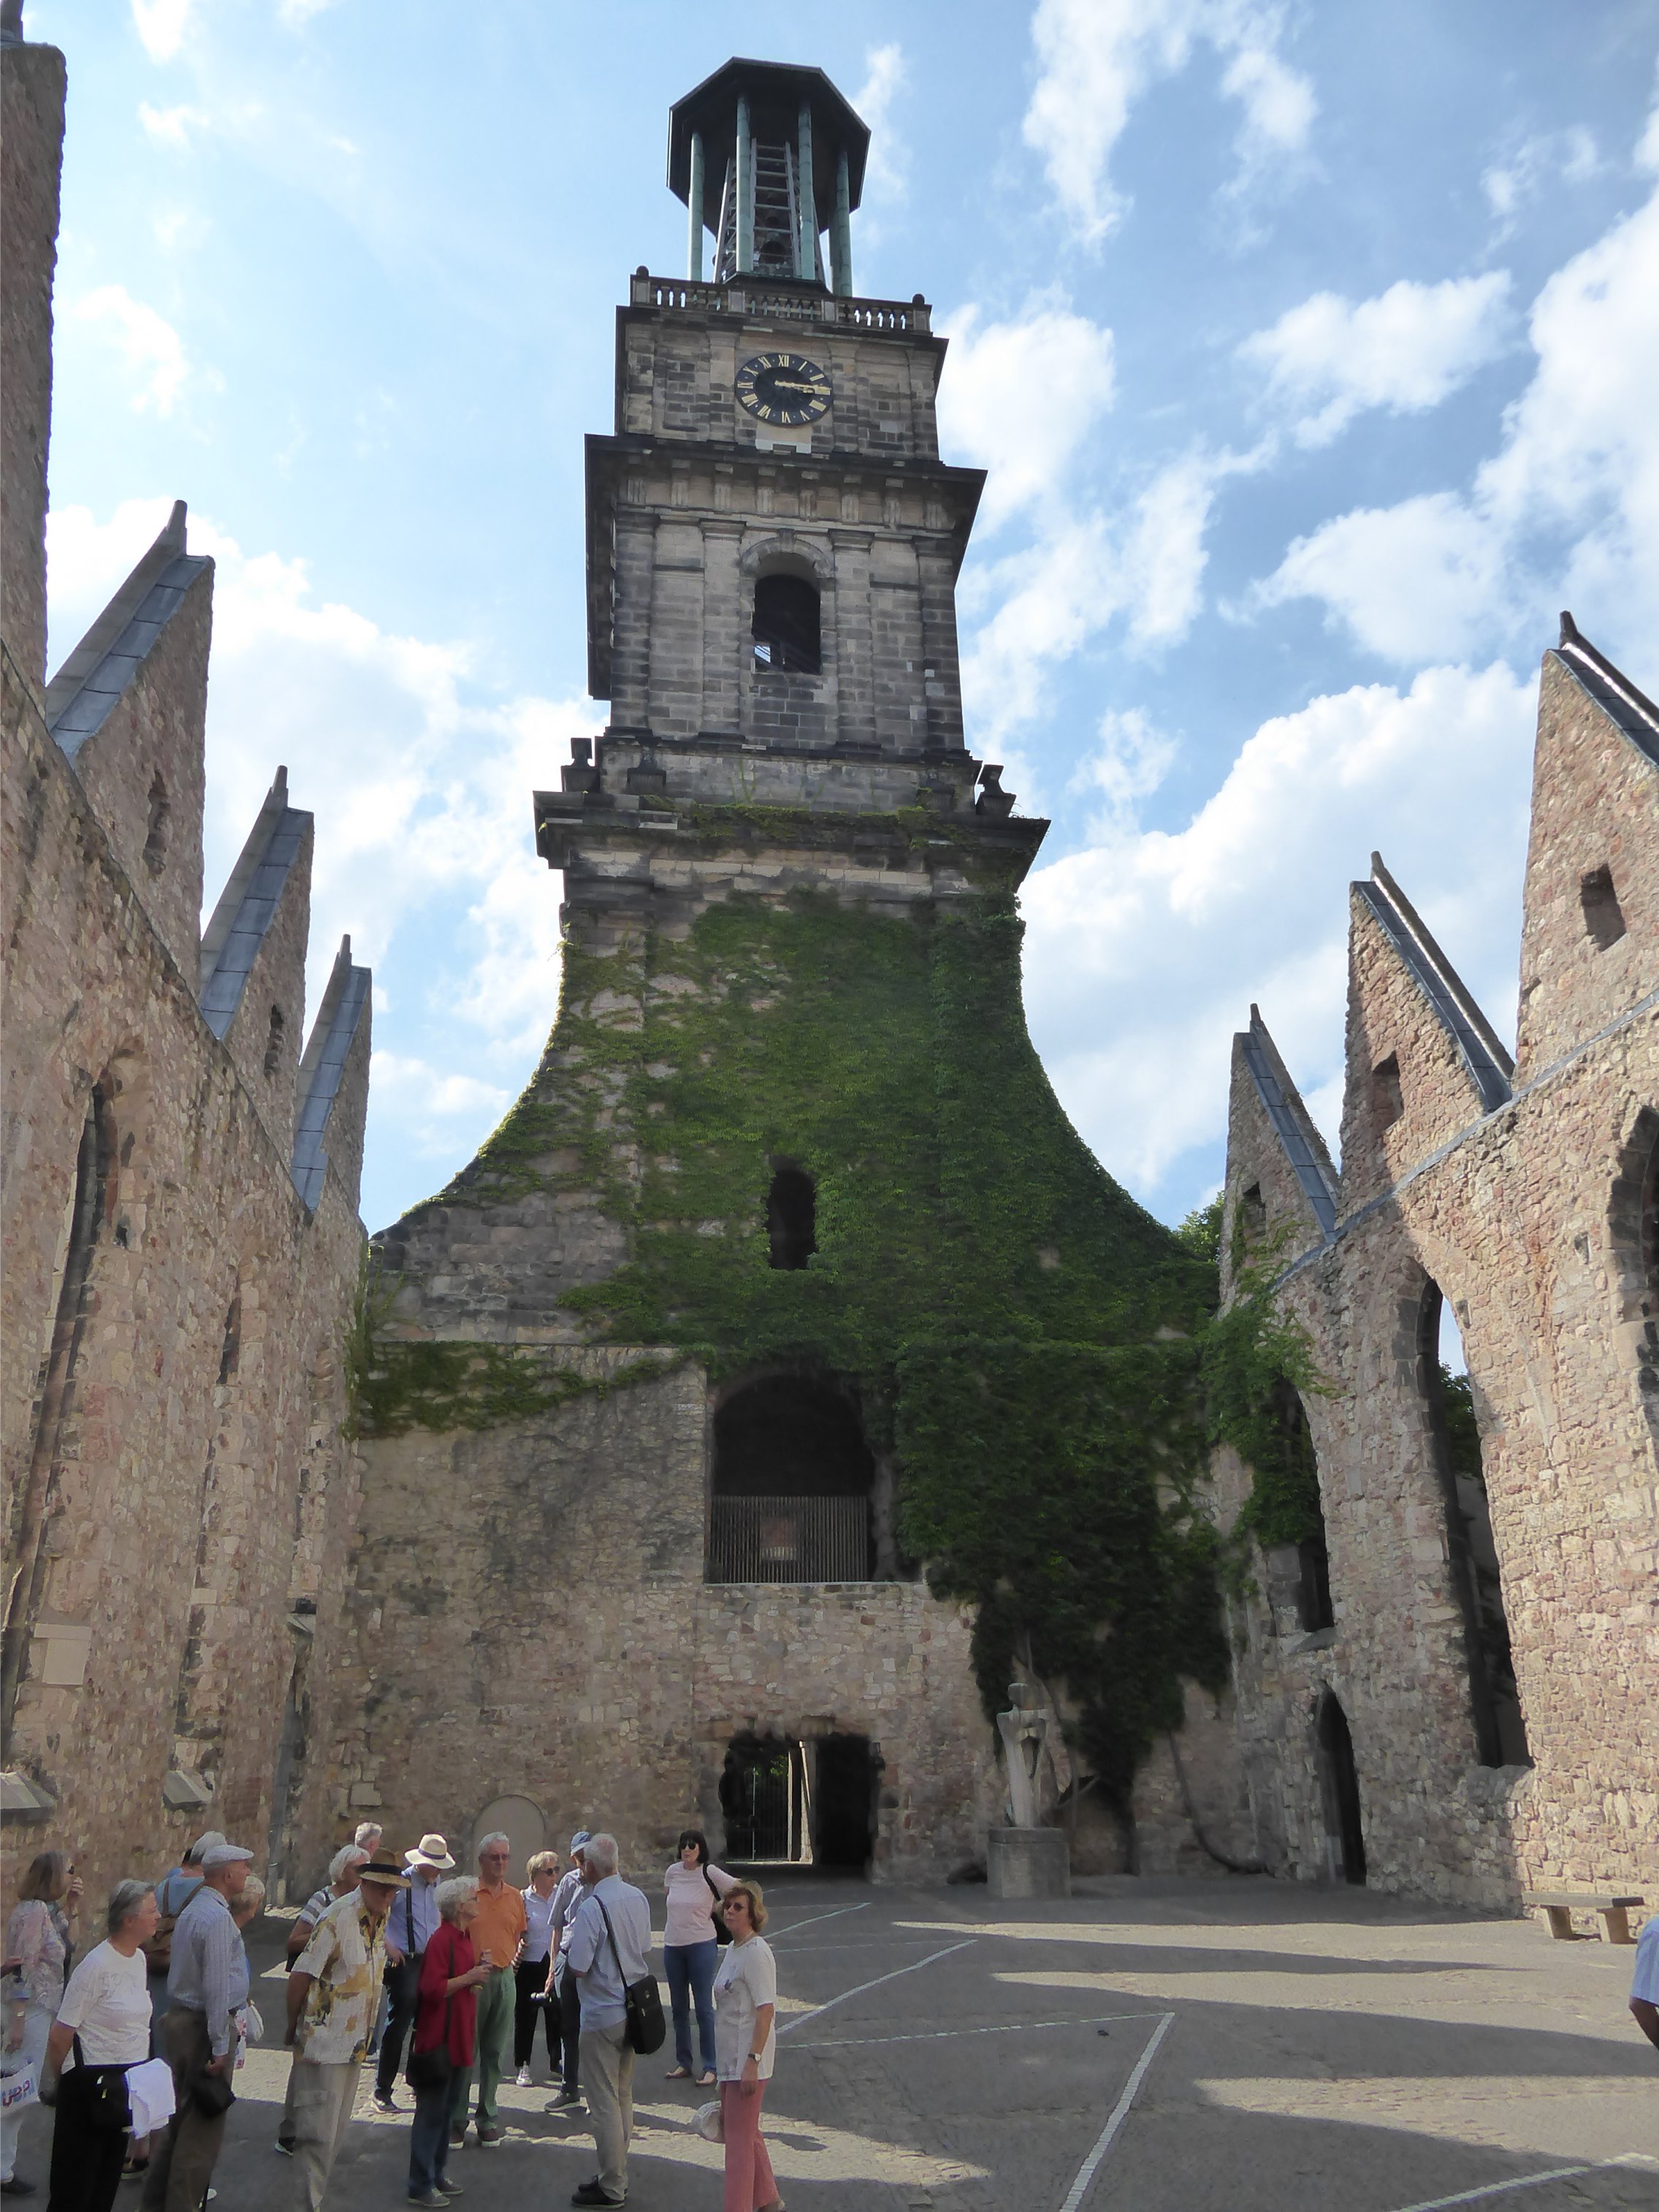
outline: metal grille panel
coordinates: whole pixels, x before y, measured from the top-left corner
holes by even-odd
[[[710,1583],[862,1582],[871,1579],[870,1507],[865,1496],[800,1497],[719,1497],[714,1499],[706,1577]]]

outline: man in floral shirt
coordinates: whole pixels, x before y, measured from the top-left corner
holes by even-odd
[[[362,2064],[379,2011],[385,1962],[384,1926],[394,1894],[409,1885],[408,1877],[392,1858],[379,1854],[359,1872],[359,1887],[324,1912],[289,1978],[287,2043],[295,2049],[293,2099],[298,2212],[319,2212],[336,2154],[352,2112]]]

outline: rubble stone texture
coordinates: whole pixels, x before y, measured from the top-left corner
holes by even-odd
[[[47,1808],[37,1837],[71,1849],[93,1895],[128,1874],[155,1875],[206,1824],[224,1829],[284,1869],[324,1844],[300,1798],[306,1731],[331,1732],[331,1663],[356,1509],[356,1471],[342,1435],[363,1240],[356,1210],[370,1045],[366,976],[341,950],[323,1015],[356,978],[354,1029],[333,1031],[328,1062],[322,1170],[309,1206],[295,1188],[293,1152],[307,930],[311,817],[306,815],[270,908],[243,901],[249,854],[220,907],[252,953],[222,1037],[202,1011],[202,773],[213,564],[187,555],[182,507],[51,686],[45,686],[44,533],[52,262],[64,70],[61,54],[3,41],[6,513],[3,541],[3,807],[0,813],[0,931],[5,945],[1,1424],[6,1523],[6,1762]],[[8,1823],[8,1856],[35,1848],[35,1832]],[[282,1045],[266,1066],[274,1006],[283,1010]]]
[[[1236,1606],[1237,1738],[1261,1856],[1273,1870],[1318,1878],[1341,1856],[1331,1765],[1317,1742],[1321,1701],[1334,1694],[1352,1734],[1369,1881],[1454,1902],[1501,1906],[1525,1888],[1659,1889],[1659,1252],[1656,1242],[1659,1119],[1659,716],[1568,623],[1542,670],[1522,945],[1519,1051],[1514,1067],[1382,864],[1353,893],[1341,1176],[1337,1175],[1259,1018],[1235,1041],[1223,1279],[1281,1236],[1279,1304],[1305,1328],[1324,1390],[1306,1394],[1328,1549],[1334,1626],[1308,1633],[1279,1561],[1255,1549],[1257,1590]],[[1435,1415],[1437,1291],[1455,1313],[1479,1423],[1485,1503],[1525,1739],[1482,1717],[1485,1626],[1468,1593],[1486,1540],[1468,1486],[1450,1486]],[[1249,1494],[1250,1472],[1221,1454],[1215,1494],[1230,1521]]]

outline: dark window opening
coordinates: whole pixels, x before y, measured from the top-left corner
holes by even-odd
[[[1397,1054],[1390,1054],[1373,1068],[1371,1074],[1372,1099],[1376,1127],[1379,1133],[1400,1120],[1405,1112],[1400,1069]]]
[[[227,1313],[217,1381],[220,1385],[225,1385],[236,1376],[240,1362],[241,1315],[240,1296],[239,1291],[233,1296]]]
[[[870,1580],[873,1571],[872,1495],[876,1466],[849,1396],[827,1382],[789,1374],[765,1378],[734,1394],[715,1415],[713,1487],[707,1579],[713,1583],[811,1583]]]
[[[1610,868],[1604,866],[1584,875],[1580,884],[1580,901],[1587,933],[1599,950],[1607,950],[1626,934],[1626,926],[1616,893]]]
[[[816,1769],[811,1830],[815,1865],[823,1869],[864,1870],[872,1858],[875,1828],[877,1786],[881,1763],[868,1737],[860,1735],[836,1733],[819,1739],[814,1747]]]
[[[281,1064],[283,1040],[285,1025],[284,1018],[279,1007],[273,1006],[270,1012],[267,1040],[264,1056],[263,1071],[265,1078],[275,1078]]]
[[[1334,1693],[1328,1690],[1322,1698],[1317,1716],[1316,1734],[1319,1777],[1332,1878],[1363,1887],[1366,1875],[1362,1810],[1352,1737],[1343,1709]]]
[[[1243,1235],[1246,1241],[1252,1243],[1257,1243],[1265,1236],[1267,1229],[1267,1208],[1260,1184],[1253,1183],[1243,1191],[1240,1197],[1238,1218]]]
[[[782,574],[762,576],[757,582],[752,629],[757,668],[815,675],[821,672],[820,603],[815,586],[796,575]]]
[[[722,1858],[727,1864],[797,1863],[811,1858],[811,1808],[805,1747],[798,1741],[774,1735],[763,1737],[747,1732],[733,1738],[726,1752],[718,1792],[726,1834]]]
[[[163,779],[158,770],[154,776],[149,794],[147,837],[143,851],[143,862],[149,873],[158,874],[165,865],[167,828],[170,811],[169,803]]]
[[[1296,1630],[1306,1634],[1334,1626],[1329,1561],[1316,1456],[1304,1406],[1295,1388],[1282,1379],[1273,1387],[1272,1403],[1283,1447],[1280,1469],[1287,1498],[1293,1499],[1303,1523],[1303,1532],[1294,1545],[1273,1546],[1268,1559],[1268,1587],[1274,1611],[1292,1613]]]
[[[770,1249],[770,1265],[774,1269],[803,1270],[817,1249],[815,1231],[815,1187],[812,1178],[799,1169],[781,1168],[775,1173],[767,1199],[767,1222]]]
[[[1451,1577],[1461,1614],[1479,1763],[1491,1767],[1531,1764],[1502,1593],[1500,1567],[1486,1492],[1479,1426],[1468,1376],[1453,1373],[1440,1356],[1444,1300],[1437,1286],[1431,1282],[1425,1294],[1419,1326],[1419,1370],[1425,1398],[1435,1469],[1442,1489]]]

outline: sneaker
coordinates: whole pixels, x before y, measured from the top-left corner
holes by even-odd
[[[581,2185],[571,2196],[570,2202],[574,2207],[613,2207],[626,2204],[626,2195],[615,2197],[605,2195],[595,2179]]]
[[[16,2176],[0,2183],[0,2194],[7,2196],[27,2196],[35,2193],[38,2186],[35,2183]]]
[[[383,2094],[376,2090],[372,2098],[373,2109],[378,2112],[389,2115],[397,2113],[399,2109],[390,2094]]]
[[[499,2146],[504,2135],[504,2130],[498,2123],[480,2123],[476,2126],[477,2142],[480,2147],[491,2148]]]
[[[561,2108],[580,2107],[584,2102],[579,2088],[562,2088],[556,2097],[550,2100],[547,2109],[551,2112]]]
[[[530,2068],[527,2064],[519,2068],[516,2076],[515,2086],[520,2088],[530,2088],[532,2085]]]
[[[466,2132],[464,2125],[459,2128],[452,2127],[450,2133],[450,2146],[452,2149],[464,2148],[466,2139]]]
[[[294,2155],[294,2145],[290,2142],[285,2142],[279,2138],[275,2142],[273,2148],[277,2154],[291,2159]]]
[[[447,2177],[436,2185],[441,2193],[447,2197],[457,2197],[465,2192],[462,2185],[452,2181]]]
[[[408,2200],[410,2203],[428,2208],[438,2208],[447,2206],[448,2196],[434,2188],[425,2192],[408,2191]]]

